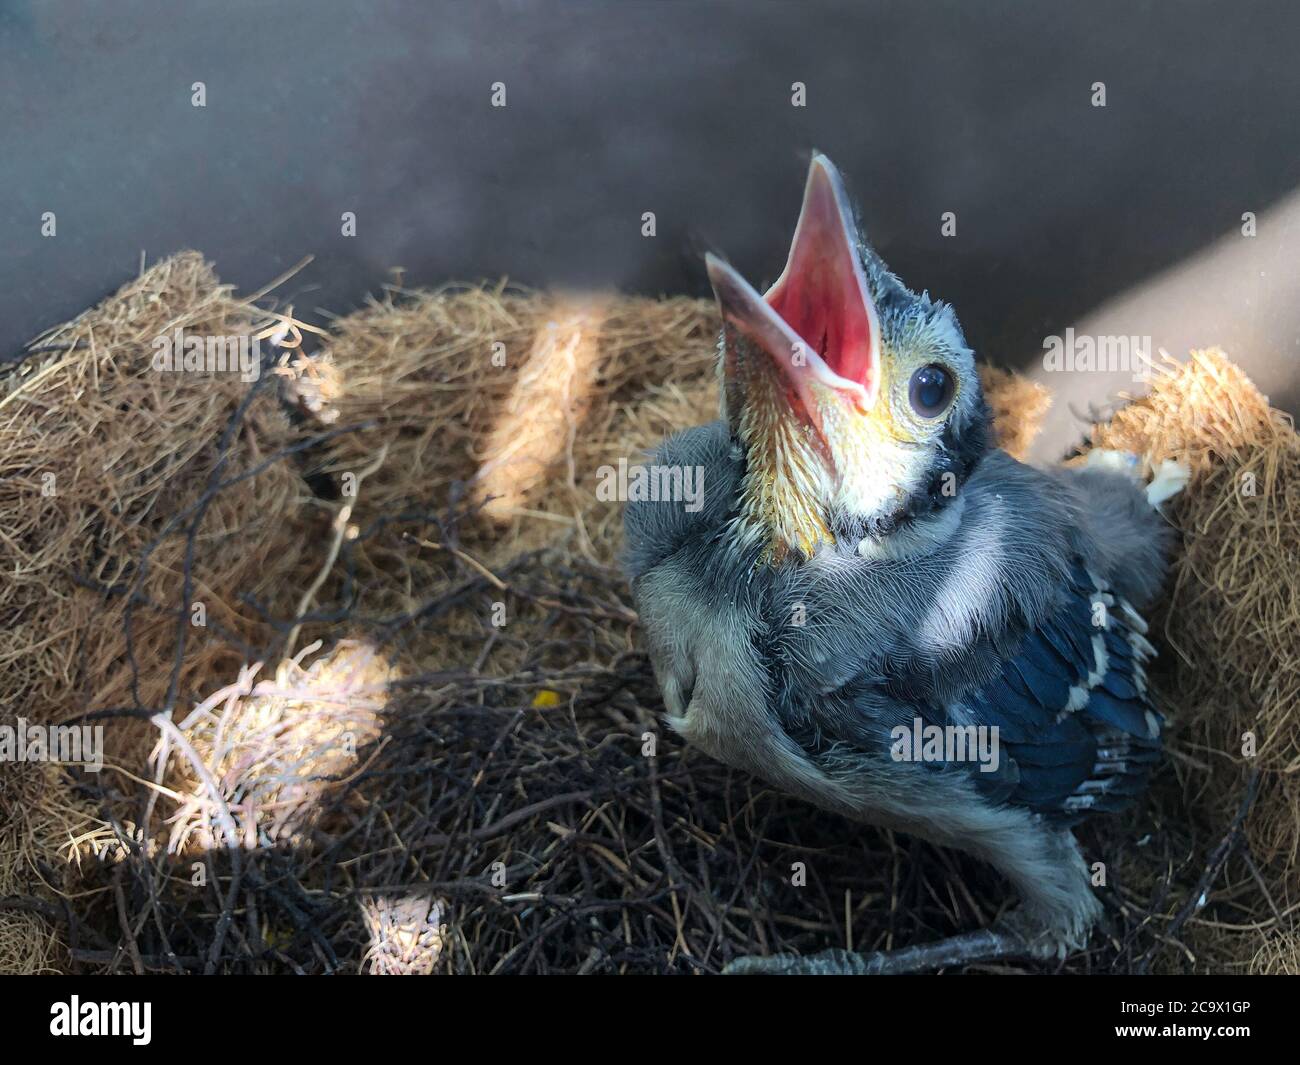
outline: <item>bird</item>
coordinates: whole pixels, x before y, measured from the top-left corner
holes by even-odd
[[[1147,485],[1132,454],[1095,450],[1084,463],[1038,469],[997,448],[974,357],[951,305],[907,288],[866,241],[839,171],[824,154],[813,154],[786,267],[762,295],[724,258],[710,253],[705,262],[720,313],[718,420],[670,435],[647,456],[652,469],[691,472],[701,489],[693,503],[667,494],[625,503],[623,562],[669,725],[692,746],[818,808],[974,855],[1001,874],[1018,899],[987,927],[889,951],[740,957],[724,969],[736,973],[881,973],[941,968],[997,957],[1062,958],[1084,946],[1103,912],[1074,829],[1088,817],[1125,810],[1141,796],[1160,760],[1165,720],[1148,686],[1147,668],[1155,653],[1144,617],[1161,590],[1177,534],[1158,507],[1186,483],[1186,468],[1165,462]]]

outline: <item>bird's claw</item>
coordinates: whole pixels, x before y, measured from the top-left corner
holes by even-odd
[[[727,975],[881,975],[913,973],[1011,957],[1025,957],[1041,960],[1063,958],[1067,950],[1065,942],[1019,912],[1014,911],[984,930],[958,935],[932,943],[886,951],[862,953],[833,949],[810,955],[779,954],[766,957],[745,956],[728,963],[722,971]]]

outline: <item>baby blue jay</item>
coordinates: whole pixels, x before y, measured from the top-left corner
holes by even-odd
[[[720,258],[706,261],[724,323],[720,347],[722,420],[668,437],[654,454],[651,468],[695,468],[703,479],[703,499],[630,502],[625,510],[625,563],[671,726],[709,754],[827,810],[978,855],[1009,879],[1024,905],[988,929],[897,952],[740,959],[728,968],[744,972],[875,972],[916,970],[1005,955],[1060,956],[1083,945],[1101,910],[1070,827],[1087,815],[1124,809],[1141,793],[1160,755],[1162,719],[1148,696],[1144,663],[1154,654],[1141,613],[1162,585],[1171,534],[1153,505],[1181,487],[1182,471],[1167,467],[1144,493],[1130,456],[1098,451],[1086,467],[1043,471],[1023,465],[990,444],[990,420],[971,351],[950,307],[907,290],[859,235],[839,175],[828,159],[814,156],[786,269],[763,296]]]

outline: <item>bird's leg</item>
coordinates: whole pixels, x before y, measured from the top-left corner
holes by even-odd
[[[1030,957],[1042,959],[1056,956],[1060,949],[1054,938],[1044,932],[1035,933],[1013,915],[984,930],[961,934],[931,943],[886,951],[862,953],[833,949],[806,956],[785,954],[766,957],[748,956],[731,961],[724,969],[725,974],[744,975],[891,975],[913,973],[1009,957]]]

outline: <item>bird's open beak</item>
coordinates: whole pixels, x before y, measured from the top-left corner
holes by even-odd
[[[779,369],[786,384],[812,418],[816,416],[814,381],[840,392],[864,413],[872,408],[880,387],[879,325],[858,252],[858,236],[841,179],[831,161],[817,153],[811,163],[800,215],[784,271],[763,297],[729,264],[709,254],[706,266],[725,321],[762,349]]]

